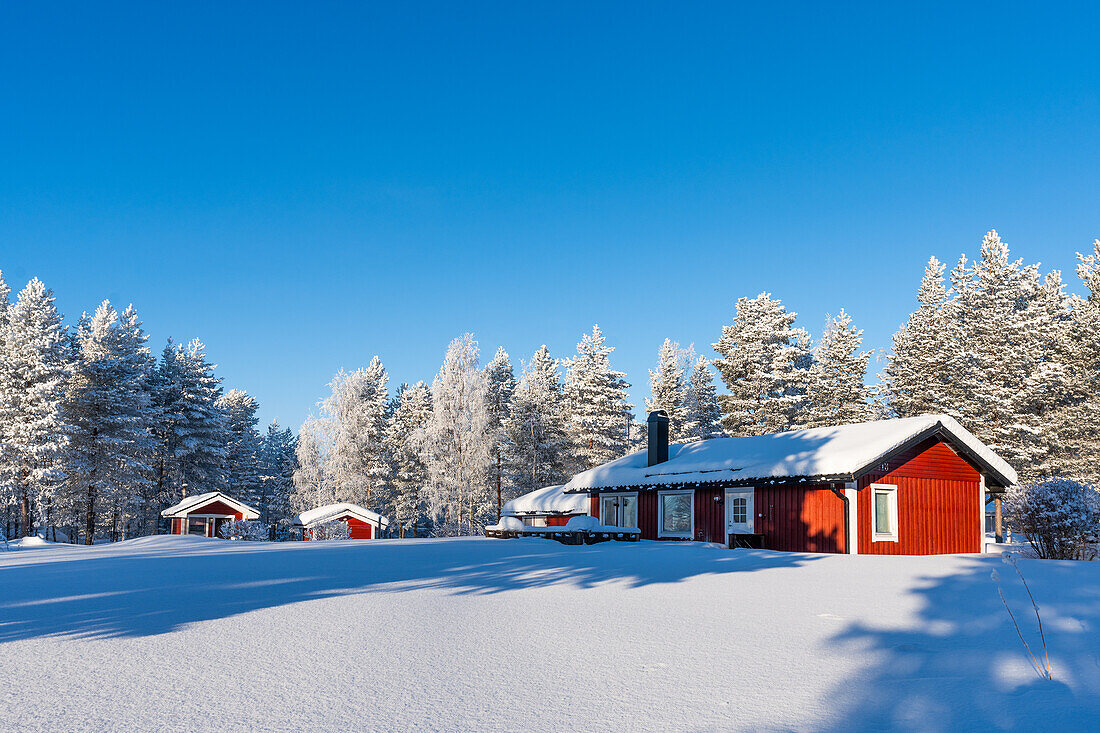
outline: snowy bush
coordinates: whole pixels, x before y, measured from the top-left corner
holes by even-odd
[[[1040,559],[1095,559],[1097,534],[1100,529],[1100,493],[1094,486],[1063,478],[1053,478],[1036,482],[1030,485],[1013,487],[1006,494],[1006,516],[1012,530],[1025,536]]]
[[[350,531],[347,523],[340,520],[333,520],[321,524],[309,530],[312,539],[316,541],[329,540],[343,540],[350,539]]]
[[[263,541],[268,539],[268,527],[261,522],[244,520],[230,520],[223,523],[219,531],[219,536],[225,539],[236,540]]]

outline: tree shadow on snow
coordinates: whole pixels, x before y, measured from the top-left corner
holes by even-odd
[[[458,594],[488,594],[546,586],[590,588],[606,583],[623,583],[633,587],[659,583],[676,583],[698,575],[736,573],[802,565],[815,556],[742,550],[733,551],[697,544],[642,542],[570,547],[547,540],[491,540],[471,538],[300,543],[243,543],[184,537],[159,537],[91,548],[51,547],[0,555],[0,642],[51,636],[94,638],[152,635],[169,632],[186,624],[333,596],[424,589],[446,589]]]
[[[912,592],[918,597],[920,609],[916,628],[896,629],[852,625],[833,639],[846,653],[867,660],[870,670],[854,679],[845,679],[832,694],[837,718],[826,730],[1077,730],[1093,728],[1100,719],[1100,563],[1081,564],[1032,560],[1019,563],[1039,606],[1053,670],[1053,682],[1042,679],[1032,670],[1024,648],[989,574],[995,570],[1025,638],[1041,662],[1042,646],[1030,601],[1012,566],[1003,565],[997,556],[967,559],[963,573],[924,579]]]

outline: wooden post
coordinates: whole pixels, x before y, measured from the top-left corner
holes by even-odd
[[[1002,500],[1000,494],[994,494],[994,521],[995,541],[998,543],[1002,543],[1004,539],[1002,520]]]

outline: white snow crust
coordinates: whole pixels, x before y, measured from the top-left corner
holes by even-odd
[[[556,485],[542,488],[517,497],[505,503],[502,508],[502,514],[507,515],[540,514],[585,514],[588,510],[588,497],[580,494],[563,494],[563,485]]]
[[[923,416],[793,431],[753,437],[719,438],[669,446],[669,460],[648,468],[648,451],[641,451],[579,473],[564,485],[564,492],[581,492],[591,489],[625,486],[647,486],[674,483],[707,483],[732,480],[850,475],[874,463],[918,435],[939,425],[953,439],[966,447],[1011,483],[1016,482],[1016,472],[1001,458],[947,414]]]
[[[1014,573],[995,556],[874,557],[731,550],[697,543],[617,542],[568,547],[549,540],[438,539],[273,543],[163,536],[90,547],[57,545],[0,552],[4,593],[0,601],[0,727],[6,730],[81,731],[481,730],[485,731],[1090,730],[1100,718],[1100,603],[1100,563],[1019,560],[1042,614],[1055,680],[1040,680],[1031,668],[989,573],[999,568],[1005,595],[1032,649],[1041,649],[1029,600]]]

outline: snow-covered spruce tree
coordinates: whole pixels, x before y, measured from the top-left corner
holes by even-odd
[[[561,379],[557,360],[552,358],[544,344],[533,356],[530,363],[525,367],[522,378],[514,394],[511,414],[504,423],[506,461],[509,474],[518,494],[551,485],[562,483],[568,479],[573,447],[563,413]]]
[[[871,394],[864,381],[871,352],[861,350],[863,332],[852,325],[850,317],[842,308],[838,316],[828,318],[822,339],[814,351],[814,359],[808,374],[806,400],[802,421],[807,428],[868,421],[871,417]]]
[[[388,407],[388,376],[379,358],[375,356],[366,369],[359,369],[351,373],[339,372],[330,384],[331,395],[324,403],[324,408],[331,419],[334,431],[332,449],[329,457],[332,464],[333,476],[343,500],[353,502],[371,508],[377,492],[382,488],[386,478],[387,464],[383,443]]]
[[[723,327],[722,338],[712,346],[721,356],[712,362],[730,393],[717,396],[723,412],[722,427],[732,436],[747,436],[778,432],[799,427],[805,399],[806,380],[811,359],[808,336],[804,330],[793,326],[797,313],[787,311],[780,301],[763,292],[755,298],[738,299],[733,325]]]
[[[5,508],[4,524],[0,529],[6,539],[12,532],[12,508],[16,500],[15,484],[10,481],[14,473],[9,466],[14,459],[8,455],[8,444],[2,439],[5,434],[4,426],[0,423],[0,502]],[[2,371],[7,363],[6,336],[10,316],[11,306],[10,297],[11,291],[0,270],[0,390],[4,385],[4,377]],[[4,419],[4,395],[0,391],[0,420]]]
[[[1096,555],[1097,528],[1100,524],[1100,493],[1095,486],[1063,478],[1053,478],[1013,487],[1006,493],[1005,510],[1008,523],[1012,530],[1025,536],[1038,556],[1045,559],[1092,560]]]
[[[232,389],[219,397],[215,404],[225,418],[224,442],[225,460],[225,487],[229,495],[259,509],[262,490],[262,471],[260,456],[262,440],[257,430],[259,403],[243,390]]]
[[[509,356],[502,346],[498,348],[492,362],[486,366],[485,371],[488,384],[488,406],[490,422],[489,429],[493,439],[492,452],[493,464],[490,470],[490,490],[495,496],[497,517],[499,520],[505,489],[504,450],[504,424],[510,413],[513,394],[516,387],[514,372]]]
[[[122,320],[108,301],[104,301],[92,316],[84,315],[77,329],[76,350],[64,403],[64,414],[69,440],[66,458],[66,485],[82,506],[84,544],[92,544],[96,536],[98,511],[109,511],[109,531],[112,541],[125,536],[125,518],[145,494],[144,487],[151,482],[152,467],[150,459],[155,443],[151,430],[150,394],[147,387],[153,368],[153,362],[145,343],[146,337],[131,306]]]
[[[605,336],[596,324],[591,334],[586,334],[578,344],[576,356],[567,361],[567,372],[564,393],[571,434],[577,459],[575,468],[583,469],[615,459],[627,453],[631,445],[630,429],[633,405],[627,401],[627,389],[631,386],[624,379],[625,373],[611,369],[609,354],[615,349],[605,345]]]
[[[68,339],[52,291],[35,277],[19,295],[15,305],[6,311],[7,325],[0,334],[3,359],[0,363],[0,443],[3,447],[3,459],[0,463],[0,486],[5,486],[19,508],[19,534],[30,535],[33,531],[32,505],[49,506],[62,480],[61,460],[66,446],[62,407],[69,366]]]
[[[954,371],[954,349],[958,340],[951,306],[948,301],[944,278],[944,266],[933,256],[926,267],[918,292],[918,307],[909,317],[906,323],[893,337],[893,351],[884,372],[884,386],[890,407],[900,418],[930,413],[946,413],[958,418],[958,387]]]
[[[691,439],[691,435],[686,429],[690,384],[685,373],[692,360],[693,354],[666,338],[659,350],[656,369],[649,371],[651,395],[646,401],[646,411],[664,410],[669,418],[669,442],[676,443]]]
[[[684,426],[681,433],[683,440],[690,441],[713,438],[722,435],[720,422],[721,412],[713,379],[713,375],[706,357],[700,355],[695,362],[688,381],[684,407]]]
[[[474,533],[495,516],[486,487],[492,459],[492,438],[488,405],[488,385],[484,374],[478,367],[478,346],[472,334],[466,334],[450,343],[441,370],[433,381],[431,415],[425,426],[416,432],[429,479],[425,486],[425,498],[435,524],[437,534],[453,535]]]
[[[260,492],[257,508],[262,522],[269,525],[285,524],[291,517],[290,498],[294,490],[293,477],[297,467],[296,454],[297,441],[290,428],[282,429],[275,419],[269,425],[260,447]]]
[[[1059,342],[1065,389],[1064,399],[1049,411],[1044,426],[1048,435],[1046,441],[1051,447],[1046,474],[1078,477],[1094,484],[1100,484],[1100,240],[1095,240],[1091,254],[1078,254],[1080,263],[1076,271],[1087,291],[1086,297],[1072,296],[1068,322]]]
[[[222,394],[221,379],[214,374],[215,366],[206,361],[205,346],[196,338],[186,347],[168,342],[162,354],[155,376],[154,400],[158,414],[158,423],[154,431],[158,441],[155,469],[159,502],[169,504],[189,495],[223,489],[225,484],[225,416],[216,404]]]
[[[427,484],[427,471],[415,438],[416,432],[424,427],[431,416],[431,392],[422,381],[411,386],[402,385],[396,397],[396,405],[390,417],[385,434],[386,453],[390,461],[391,500],[387,512],[400,537],[404,537],[407,530],[414,527],[424,512],[422,501],[422,488]]]
[[[332,427],[327,419],[311,416],[305,420],[300,428],[295,450],[296,466],[293,476],[294,490],[290,502],[291,510],[298,513],[344,500],[337,498],[329,457],[332,441],[331,437]]]

